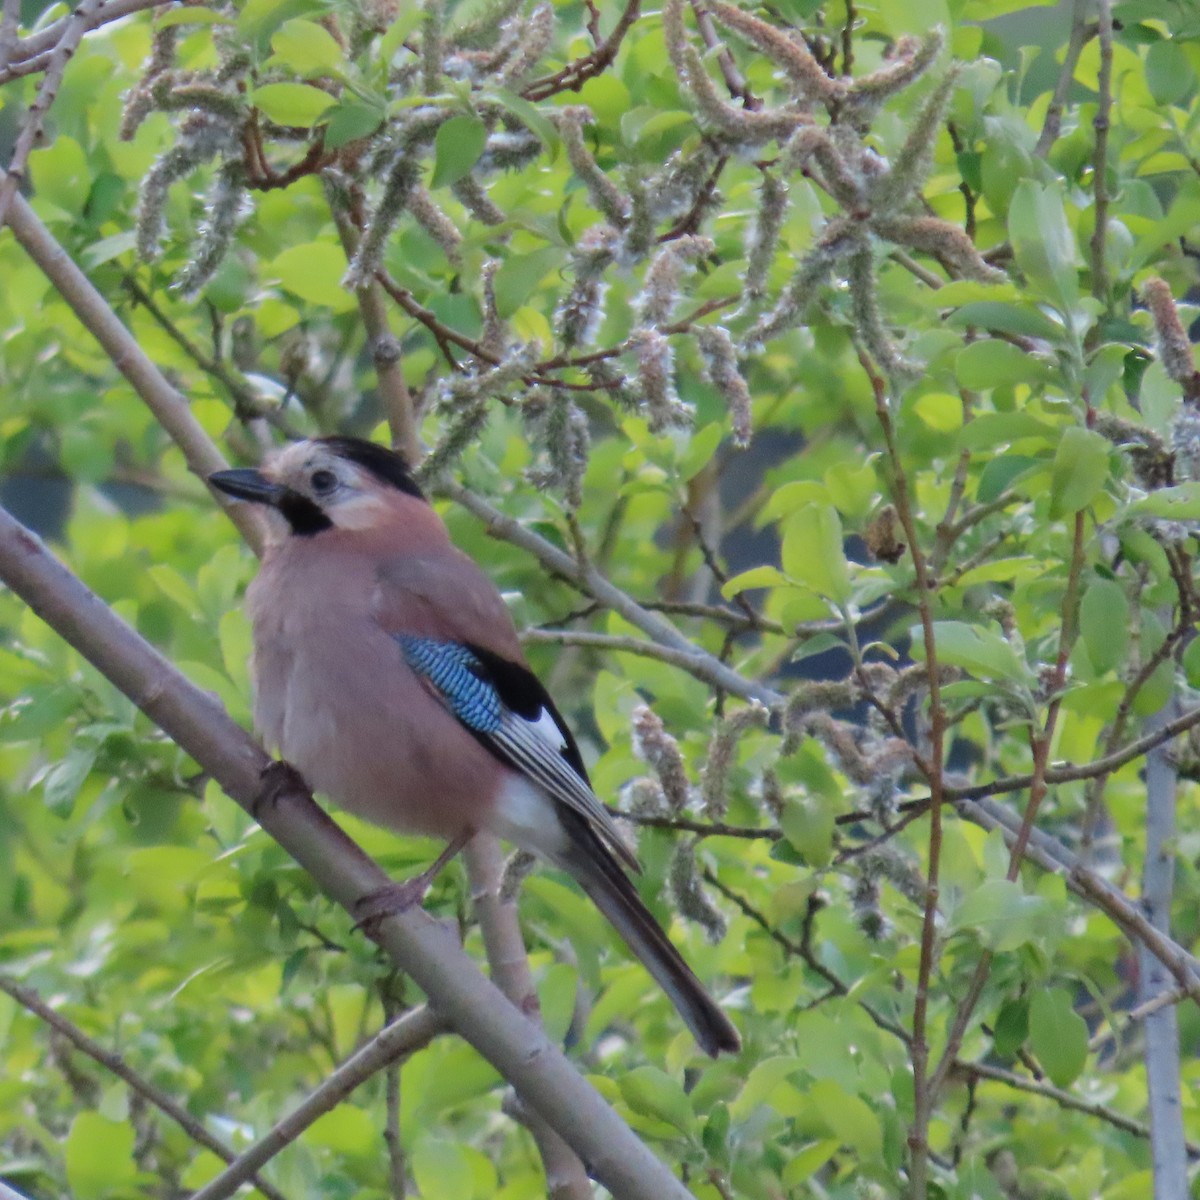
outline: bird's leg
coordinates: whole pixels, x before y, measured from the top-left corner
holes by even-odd
[[[385,917],[400,914],[422,903],[433,881],[444,868],[462,849],[474,834],[474,830],[466,829],[450,841],[431,866],[417,875],[401,882],[389,884],[360,898],[354,905],[355,914],[358,918],[356,928],[362,928],[372,936],[371,927]]]
[[[256,819],[263,810],[273,807],[288,793],[299,792],[307,796],[311,796],[311,790],[299,771],[288,762],[276,759],[261,771],[262,788],[251,804],[251,813]]]

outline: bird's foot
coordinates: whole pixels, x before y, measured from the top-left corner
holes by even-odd
[[[427,871],[402,882],[391,883],[365,895],[355,902],[353,910],[357,919],[354,929],[360,929],[373,940],[377,940],[380,924],[385,918],[402,914],[422,904],[432,882],[431,874]]]
[[[262,786],[251,807],[251,813],[257,819],[264,809],[272,808],[287,794],[298,791],[306,795],[311,795],[311,790],[299,771],[288,762],[281,760],[271,762],[261,773]]]

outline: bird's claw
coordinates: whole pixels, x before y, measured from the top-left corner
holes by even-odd
[[[274,760],[263,769],[260,776],[263,786],[251,805],[252,814],[256,819],[264,809],[274,808],[286,794],[298,791],[306,795],[312,794],[308,785],[298,770],[289,763],[282,760]]]
[[[399,915],[421,905],[429,889],[430,880],[423,874],[399,883],[391,883],[365,895],[355,902],[352,910],[357,918],[354,928],[362,931],[373,940],[378,940],[379,924],[388,917]]]

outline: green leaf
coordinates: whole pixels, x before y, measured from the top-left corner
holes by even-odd
[[[840,1147],[841,1143],[838,1139],[822,1139],[804,1146],[797,1151],[791,1153],[780,1177],[781,1184],[788,1189],[797,1188],[828,1162]]]
[[[758,566],[741,573],[728,580],[722,587],[722,598],[729,599],[743,591],[755,588],[776,587],[787,583],[787,577],[776,568],[769,566]]]
[[[98,1200],[124,1193],[124,1189],[131,1187],[136,1176],[136,1166],[133,1158],[135,1131],[128,1122],[109,1120],[96,1111],[84,1111],[76,1116],[67,1135],[64,1153],[67,1183],[75,1200]]]
[[[859,520],[867,515],[876,497],[878,486],[875,470],[870,464],[860,464],[849,462],[842,462],[834,465],[824,473],[823,480],[831,500],[838,510],[853,520]]]
[[[794,581],[807,587],[821,597],[842,604],[848,602],[851,592],[848,568],[844,552],[842,528],[837,512],[831,505],[814,503],[803,507],[788,518],[784,524],[781,557],[784,572]]]
[[[355,140],[369,136],[378,128],[384,118],[384,113],[373,105],[356,102],[352,102],[339,105],[330,112],[325,127],[325,137],[324,144],[327,149],[337,149]]]
[[[693,433],[679,463],[679,477],[686,481],[690,480],[710,463],[722,439],[723,433],[723,426],[721,422],[713,422]]]
[[[807,865],[816,868],[825,867],[831,860],[835,827],[835,815],[832,805],[825,803],[818,795],[808,794],[801,797],[789,797],[786,801],[780,819],[780,826],[786,839],[796,850]]]
[[[516,94],[502,89],[489,89],[488,95],[495,98],[499,104],[521,120],[524,125],[540,140],[550,153],[552,159],[556,156],[560,141],[558,133],[552,122],[533,104]]]
[[[436,188],[451,185],[466,176],[472,169],[482,153],[486,140],[486,127],[478,117],[461,114],[450,118],[438,128],[435,140],[435,159],[431,185]]]
[[[1155,517],[1171,520],[1186,521],[1200,519],[1200,483],[1186,483],[1171,487],[1159,489],[1131,503],[1127,510],[1131,515]]]
[[[1109,472],[1109,443],[1100,433],[1078,426],[1071,426],[1064,431],[1055,454],[1051,487],[1050,516],[1057,517],[1075,513],[1087,507],[1105,486]]]
[[[412,1172],[422,1195],[433,1197],[469,1197],[474,1195],[473,1175],[463,1147],[449,1140],[421,1136],[409,1153]]]
[[[1080,631],[1090,660],[1097,673],[1101,674],[1123,664],[1128,647],[1130,628],[1130,607],[1123,588],[1113,580],[1097,579],[1088,586],[1080,605]]]
[[[1170,39],[1155,42],[1148,50],[1145,62],[1146,83],[1156,103],[1160,105],[1169,105],[1177,103],[1192,93],[1196,85],[1196,76],[1185,48]]]
[[[1016,188],[1009,209],[1008,228],[1017,264],[1035,288],[1039,289],[1065,313],[1070,313],[1078,299],[1078,253],[1073,232],[1067,219],[1061,185],[1057,182],[1044,184],[1025,178]]]
[[[323,114],[336,103],[335,97],[312,85],[292,82],[267,84],[253,90],[250,95],[251,102],[271,120],[278,124],[292,128],[310,128],[316,125]]]
[[[132,230],[120,232],[98,240],[84,249],[81,256],[83,263],[89,272],[99,266],[133,250],[136,245],[136,234]]]
[[[232,20],[228,14],[223,14],[211,9],[187,6],[168,10],[158,15],[155,22],[156,29],[189,24],[233,24]]]
[[[1086,1063],[1088,1047],[1088,1031],[1084,1019],[1074,1011],[1070,995],[1062,988],[1042,989],[1035,992],[1030,1003],[1029,1021],[1030,1027],[1029,1044],[1053,1083],[1062,1088],[1068,1087],[1078,1077]]]
[[[999,497],[1023,475],[1032,469],[1041,465],[1041,461],[1032,457],[1008,453],[1001,453],[989,459],[981,473],[976,495],[976,499],[981,503],[987,503]]]
[[[354,1157],[364,1157],[372,1154],[378,1145],[378,1134],[373,1116],[360,1107],[344,1102],[319,1117],[309,1128],[304,1136],[306,1142]]]
[[[835,1137],[867,1159],[877,1158],[882,1153],[883,1133],[878,1117],[860,1096],[849,1093],[832,1080],[819,1080],[808,1089],[808,1096],[814,1105],[818,1118]]]
[[[938,659],[941,663],[962,667],[976,675],[1022,685],[1029,681],[1030,669],[1011,644],[999,635],[982,627],[958,621],[934,622],[934,632]],[[918,626],[911,631],[915,647],[920,647],[919,653],[925,653],[922,627]]]
[[[1002,444],[1036,438],[1044,441],[1049,445],[1057,444],[1060,434],[1060,427],[1041,420],[1030,413],[1022,411],[983,414],[964,425],[958,439],[959,444],[963,449],[995,451]]]
[[[971,343],[959,352],[955,361],[955,372],[958,383],[967,390],[980,391],[1021,383],[1040,383],[1051,377],[1055,373],[1049,365],[1011,343],[996,339],[987,339]]]
[[[993,1041],[996,1052],[1006,1058],[1013,1058],[1027,1039],[1029,1031],[1029,1004],[1028,999],[1022,998],[1017,1000],[1007,1001],[1000,1010],[993,1025]]]
[[[355,306],[355,298],[341,284],[348,265],[341,247],[330,241],[293,244],[269,264],[264,264],[263,273],[266,278],[273,276],[291,293],[310,303],[324,305],[340,312],[348,311]]]
[[[271,36],[283,23],[291,18],[309,15],[322,11],[324,7],[323,0],[247,0],[237,19],[237,32],[255,53],[265,53]]]
[[[1193,638],[1182,655],[1181,663],[1187,680],[1190,686],[1194,688],[1200,685],[1200,638]]]
[[[547,246],[527,253],[510,255],[497,270],[494,281],[497,310],[501,317],[509,317],[521,307],[547,275],[561,265],[565,256],[564,251],[557,246]]]
[[[47,200],[67,212],[77,213],[81,211],[91,183],[91,169],[83,149],[73,138],[60,134],[49,146],[32,151],[29,156],[29,166],[37,199]]]
[[[1025,895],[1019,884],[1005,879],[988,879],[969,894],[953,915],[953,928],[974,933],[983,945],[996,952],[1012,951],[1028,943],[1035,942],[1042,932],[1042,924],[1048,910],[1047,902],[1042,897]]]
[[[690,1102],[680,1083],[657,1067],[646,1065],[621,1074],[619,1084],[622,1097],[632,1110],[642,1115],[663,1121],[689,1136],[695,1134],[697,1127],[696,1118]]]
[[[97,746],[76,742],[70,748],[63,759],[49,767],[42,780],[44,797],[47,808],[57,816],[64,819],[70,816],[78,793],[93,767],[97,753]]]
[[[702,1132],[702,1143],[707,1154],[718,1162],[728,1161],[728,1140],[731,1124],[729,1107],[722,1101],[718,1101],[710,1110]]]
[[[1061,341],[1064,327],[1047,316],[1033,304],[992,301],[978,301],[961,306],[947,318],[949,324],[958,327],[978,327],[1000,333],[1039,338],[1054,343]]]
[[[302,76],[308,76],[339,73],[343,63],[343,51],[334,37],[322,26],[312,21],[297,18],[288,21],[272,36],[270,44],[274,53],[269,65],[281,65]]]

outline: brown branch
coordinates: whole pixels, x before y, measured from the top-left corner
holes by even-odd
[[[1016,882],[1041,804],[1048,790],[1047,767],[1065,687],[1069,657],[1075,638],[1078,614],[1078,594],[1084,559],[1085,514],[1082,510],[1075,513],[1072,555],[1061,611],[1059,643],[1052,680],[1048,688],[1053,697],[1048,707],[1042,730],[1032,736],[1033,770],[1028,802],[1012,845],[1006,879]],[[931,1078],[930,1089],[934,1101],[957,1059],[965,1033],[987,980],[993,958],[992,950],[986,949],[980,956],[965,994],[957,1006],[941,1058]]]
[[[466,846],[465,857],[471,888],[473,907],[479,921],[493,980],[517,1008],[532,1020],[540,1024],[540,1006],[520,926],[515,899],[503,899],[500,889],[503,867],[500,845],[496,838],[477,836]],[[550,1124],[533,1112],[522,1108],[522,1117],[537,1145],[546,1175],[546,1194],[549,1200],[591,1200],[593,1190],[583,1163]]]
[[[744,699],[757,699],[769,708],[777,707],[784,699],[781,693],[765,685],[748,680],[708,652],[700,650],[670,622],[639,604],[605,577],[593,564],[581,566],[574,557],[499,510],[482,497],[454,482],[448,481],[441,485],[442,492],[465,508],[482,521],[489,536],[500,538],[534,555],[546,568],[601,604],[619,614],[646,633],[657,643],[690,659],[692,673],[714,686]]]
[[[757,111],[762,108],[762,101],[753,94],[745,77],[738,67],[731,53],[718,36],[710,15],[694,0],[690,0],[701,37],[709,51],[719,48],[715,58],[731,98],[742,100],[743,108],[748,111]]]
[[[522,89],[520,95],[525,99],[536,103],[567,90],[578,92],[587,81],[603,73],[614,62],[622,42],[638,18],[640,11],[641,0],[627,0],[626,6],[611,33],[590,53],[572,61],[556,73],[531,82]]]
[[[1063,114],[1081,52],[1086,43],[1096,33],[1096,26],[1087,24],[1086,15],[1090,4],[1089,0],[1073,0],[1071,28],[1067,47],[1051,101],[1047,109],[1043,127],[1034,150],[1035,157],[1045,158],[1053,144],[1058,139]]]
[[[1093,295],[1108,307],[1110,290],[1106,260],[1107,226],[1110,197],[1108,185],[1108,143],[1111,124],[1112,96],[1113,36],[1112,5],[1111,0],[1096,0],[1097,5],[1100,60],[1098,83],[1098,108],[1092,123],[1095,135],[1094,170],[1094,229],[1090,240]]]
[[[136,1093],[174,1122],[194,1141],[230,1164],[237,1160],[236,1153],[209,1132],[203,1124],[165,1092],[133,1070],[120,1055],[106,1049],[87,1035],[72,1022],[44,1002],[34,990],[0,973],[0,990],[41,1020],[78,1050],[122,1080]],[[252,1170],[242,1178],[252,1183],[270,1200],[285,1200],[282,1194]]]
[[[302,1135],[319,1117],[332,1110],[361,1085],[380,1071],[409,1057],[427,1045],[446,1028],[445,1020],[430,1007],[420,1007],[392,1021],[363,1047],[343,1063],[292,1111],[273,1126],[269,1133],[231,1162],[229,1167],[193,1194],[190,1200],[227,1200],[245,1183],[256,1179],[256,1172]]]
[[[1071,1093],[1047,1083],[1027,1078],[1016,1073],[987,1063],[960,1063],[955,1064],[954,1073],[1001,1084],[1008,1087],[1048,1099],[1063,1108],[1094,1117],[1141,1138],[1149,1139],[1150,1127],[1101,1103],[1085,1100]],[[1188,1153],[1193,1156],[1200,1155],[1200,1147],[1188,1143]]]
[[[419,463],[422,456],[418,425],[413,400],[404,377],[400,343],[390,329],[381,286],[378,278],[369,278],[356,293],[359,307],[375,367],[380,393],[383,399],[393,446],[400,450],[410,465]],[[330,197],[330,208],[348,261],[353,261],[360,235],[349,216],[337,202]]]
[[[5,173],[0,180],[0,227],[5,223],[12,202],[24,180],[29,155],[42,139],[44,122],[58,92],[65,70],[87,29],[89,20],[99,8],[100,0],[82,0],[65,24],[48,60],[36,97],[26,113]]]
[[[301,436],[286,420],[278,408],[262,399],[245,379],[214,356],[207,353],[188,337],[167,315],[157,302],[138,282],[131,273],[123,278],[123,285],[135,302],[146,310],[151,317],[200,369],[219,383],[229,394],[235,415],[243,422],[255,419],[265,420],[277,427],[290,439]]]
[[[13,50],[13,62],[26,60],[53,50],[60,42],[68,27],[75,19],[77,13],[73,13],[20,41]],[[84,33],[142,11],[165,6],[167,0],[108,0],[101,7],[92,10],[84,20]]]
[[[927,1020],[929,988],[936,952],[936,930],[938,910],[944,788],[944,747],[946,715],[941,698],[939,670],[931,599],[937,584],[932,578],[920,543],[909,496],[907,479],[897,444],[884,382],[861,347],[857,354],[874,392],[876,417],[884,436],[890,470],[892,499],[905,532],[915,572],[918,594],[918,606],[923,634],[930,703],[930,746],[927,771],[930,788],[930,823],[926,893],[914,1004],[911,1054],[914,1082],[914,1114],[908,1137],[912,1200],[925,1200],[928,1189],[928,1129],[934,1097],[927,1078],[928,1059]]]

